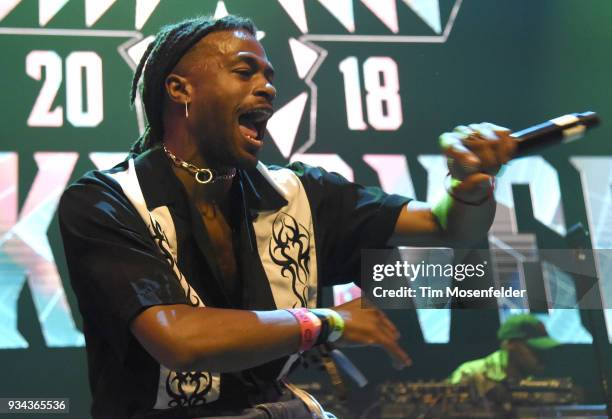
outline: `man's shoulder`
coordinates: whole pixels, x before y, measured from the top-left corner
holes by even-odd
[[[125,170],[125,166],[124,161],[110,169],[98,170],[99,169],[91,170],[87,171],[79,178],[75,180],[68,186],[68,188],[80,186],[101,186],[106,185],[113,187],[117,185],[117,183],[111,175]]]
[[[66,188],[61,197],[59,204],[59,211],[62,212],[70,211],[74,207],[81,207],[89,205],[94,205],[102,201],[112,202],[113,201],[123,201],[124,197],[121,186],[111,175],[126,169],[125,162],[123,162],[110,169],[100,170],[92,170],[88,171],[74,181]]]

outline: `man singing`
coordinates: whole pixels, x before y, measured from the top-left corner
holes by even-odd
[[[82,315],[86,340],[94,418],[184,418],[207,417],[280,418],[312,418],[320,409],[315,400],[291,387],[284,379],[298,354],[322,343],[380,345],[399,368],[410,364],[410,357],[397,345],[398,331],[382,312],[374,308],[362,309],[359,299],[331,309],[318,309],[321,287],[358,280],[360,249],[396,245],[464,245],[485,236],[494,217],[493,176],[515,149],[508,130],[489,124],[463,126],[441,136],[443,149],[451,163],[447,196],[434,207],[347,181],[337,174],[296,162],[286,167],[267,167],[258,160],[275,94],[273,69],[249,19],[228,16],[218,19],[199,17],[164,27],[149,46],[138,67],[131,87],[134,100],[142,75],[142,96],[149,125],[127,160],[110,170],[89,172],[67,189],[59,206],[60,225],[72,283]]]

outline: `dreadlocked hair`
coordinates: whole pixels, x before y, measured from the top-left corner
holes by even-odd
[[[148,46],[137,67],[132,81],[130,103],[134,105],[142,77],[142,90],[141,95],[147,121],[145,131],[133,145],[130,151],[133,154],[139,154],[161,142],[163,137],[163,127],[162,114],[165,95],[165,79],[180,60],[199,40],[210,33],[218,31],[242,29],[255,36],[257,31],[255,25],[250,19],[232,15],[228,15],[219,19],[215,19],[209,16],[196,17],[162,27],[153,40]]]

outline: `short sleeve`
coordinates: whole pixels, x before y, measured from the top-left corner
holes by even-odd
[[[84,179],[70,186],[63,194],[59,206],[59,223],[72,287],[76,295],[86,326],[95,327],[97,332],[103,336],[121,359],[125,359],[130,336],[129,323],[144,309],[154,305],[187,303],[185,296],[173,272],[149,235],[144,222],[113,180],[97,172],[97,175],[86,175]]]
[[[299,177],[306,191],[312,211],[317,242],[320,279],[324,286],[350,282],[359,283],[360,271],[361,250],[386,248],[393,231],[400,212],[410,200],[410,198],[386,193],[377,187],[367,187],[349,181],[337,173],[328,172],[321,168],[309,166],[296,161],[289,166]]]

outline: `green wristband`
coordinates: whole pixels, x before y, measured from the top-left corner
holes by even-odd
[[[309,310],[319,316],[323,316],[327,319],[329,326],[329,334],[327,340],[329,342],[334,342],[338,340],[342,335],[344,331],[345,325],[344,321],[340,314],[335,311],[331,309],[323,308],[318,309],[311,309]]]

